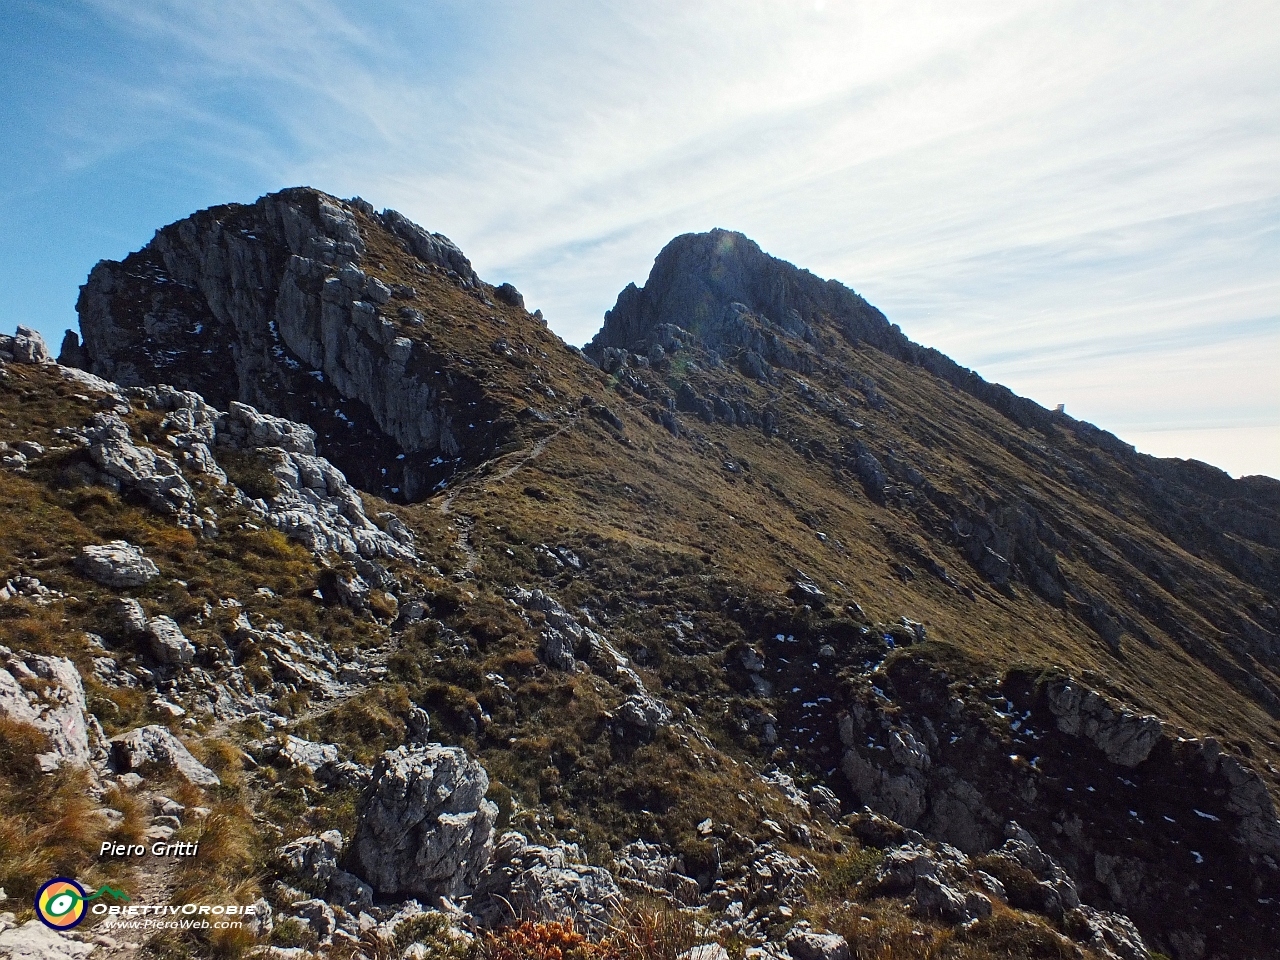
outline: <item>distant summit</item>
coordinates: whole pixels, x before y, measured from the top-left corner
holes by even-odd
[[[643,289],[632,284],[622,291],[614,308],[606,314],[604,325],[591,344],[589,352],[609,347],[630,348],[649,342],[662,325],[677,325],[697,335],[710,349],[778,351],[778,341],[771,329],[813,343],[813,323],[833,325],[849,338],[865,340],[882,349],[900,350],[908,341],[879,311],[841,283],[823,279],[764,253],[757,244],[741,233],[718,229],[702,234],[686,234],[673,239],[659,254]],[[758,317],[757,335],[748,334],[744,314]]]

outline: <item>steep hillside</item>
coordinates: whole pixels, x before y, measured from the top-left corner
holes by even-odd
[[[302,188],[194,214],[121,263],[99,263],[80,295],[83,347],[69,340],[54,367],[25,334],[9,342],[1,421],[9,515],[31,517],[0,541],[11,597],[0,609],[15,684],[41,658],[69,657],[87,686],[86,774],[128,798],[160,787],[120,781],[122,746],[92,757],[92,744],[157,725],[176,731],[222,780],[187,805],[222,801],[256,824],[239,870],[277,922],[276,944],[378,954],[362,937],[396,936],[408,898],[451,897],[466,910],[453,926],[500,926],[515,913],[572,916],[594,936],[636,924],[645,897],[664,904],[670,957],[703,939],[801,960],[838,960],[838,946],[796,925],[801,920],[843,935],[854,956],[1101,956],[1194,958],[1266,956],[1280,896],[1280,613],[1280,483],[1140,455],[1109,434],[1013,395],[910,340],[852,291],[769,257],[744,236],[723,231],[677,238],[660,254],[645,288],[628,287],[585,352],[563,344],[509,287],[484,284],[454,245],[389,212]],[[124,539],[161,563],[142,587],[93,585],[83,550]],[[423,770],[450,781],[461,807],[401,809]],[[7,861],[6,887],[24,891],[33,874]]]

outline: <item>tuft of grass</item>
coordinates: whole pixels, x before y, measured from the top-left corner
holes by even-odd
[[[606,934],[609,954],[621,960],[675,960],[703,940],[694,918],[687,913],[663,904],[628,903],[614,918]]]
[[[36,728],[0,714],[0,885],[11,898],[29,901],[42,882],[59,875],[96,878],[98,845],[109,835],[108,823],[89,796],[90,780],[87,770],[62,768],[43,775],[33,757],[48,750],[48,738]]]

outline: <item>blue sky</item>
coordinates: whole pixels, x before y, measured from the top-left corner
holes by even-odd
[[[770,252],[857,289],[918,340],[1048,406],[1058,403],[1156,455],[1202,458],[1235,474],[1280,474],[1280,11],[1275,2],[874,2],[763,0],[501,3],[485,0],[358,3],[333,0],[5,0],[0,61],[0,328],[30,322],[55,344],[74,318],[76,289],[98,258],[122,258],[163,225],[200,208],[302,183],[395,208],[458,243],[489,282],[513,281],[568,341],[587,341],[625,283],[643,281],[660,247],[676,234],[720,226],[744,231]]]

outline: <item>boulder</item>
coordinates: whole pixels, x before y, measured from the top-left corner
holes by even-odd
[[[195,656],[195,647],[183,633],[176,622],[169,617],[161,615],[146,622],[145,631],[149,641],[151,652],[159,662],[166,664],[180,664],[189,663]]]
[[[32,919],[22,925],[0,932],[0,954],[15,960],[77,960],[90,954],[97,948],[94,944],[73,939],[46,926],[38,919]]]
[[[851,954],[848,944],[844,937],[834,934],[823,934],[807,930],[803,930],[787,938],[787,950],[795,960],[850,960]]]
[[[288,765],[305,767],[313,775],[327,767],[336,766],[339,762],[339,750],[336,744],[316,743],[288,734],[280,746],[277,756]]]
[[[148,621],[144,610],[139,602],[131,598],[120,598],[115,602],[114,613],[125,635],[136,635],[141,634],[146,630]]]
[[[24,325],[18,325],[15,334],[9,341],[7,347],[13,355],[15,362],[30,364],[45,364],[53,362],[53,358],[45,340],[39,332]]]
[[[608,929],[610,919],[622,902],[621,892],[608,870],[582,863],[582,857],[576,845],[543,846],[529,843],[520,833],[510,832],[503,835],[494,850],[493,861],[485,872],[472,900],[471,912],[487,925],[494,926],[504,924],[518,917],[552,921],[572,920],[576,929],[596,938]]]
[[[65,658],[12,652],[6,647],[0,647],[0,712],[18,721],[31,724],[46,735],[51,750],[34,757],[41,769],[47,773],[61,766],[88,766],[92,756],[86,699],[80,676],[73,663]],[[19,678],[28,682],[25,689]]]
[[[116,773],[136,772],[145,776],[175,772],[196,786],[205,787],[218,786],[221,781],[214,773],[194,758],[180,740],[162,726],[149,725],[116,737],[111,742],[111,761]]]
[[[1129,918],[1122,915],[1099,910],[1082,904],[1067,917],[1067,926],[1075,939],[1087,945],[1107,960],[1150,960],[1150,955],[1138,930]]]
[[[153,562],[144,556],[141,549],[121,539],[101,545],[85,545],[76,560],[76,567],[88,577],[103,585],[116,588],[141,586],[159,575],[159,570]]]
[[[628,697],[614,713],[616,719],[638,731],[644,738],[650,738],[663,726],[669,723],[672,717],[671,710],[660,701],[644,693],[637,693]]]
[[[461,748],[431,744],[388,751],[379,760],[361,808],[353,848],[354,872],[368,882],[378,895],[459,897],[471,891],[487,864],[492,847],[492,829],[498,813],[496,805],[484,798],[490,784],[484,769]]]
[[[343,847],[343,840],[340,831],[330,830],[318,835],[303,836],[277,849],[277,854],[293,874],[308,880],[328,882],[340,871],[338,863]]]

